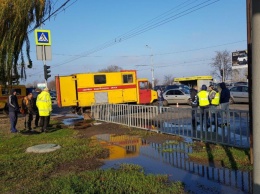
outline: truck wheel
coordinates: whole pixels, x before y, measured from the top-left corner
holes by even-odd
[[[156,101],[151,104],[154,106],[158,106],[159,105],[158,101]]]

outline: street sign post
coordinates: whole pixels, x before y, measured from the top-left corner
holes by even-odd
[[[44,74],[46,86],[47,88],[47,80],[50,76],[51,78],[50,71],[50,66],[47,66],[46,64],[46,60],[51,60],[51,43],[52,45],[51,38],[51,34],[50,30],[36,29],[35,32],[35,38],[36,46],[37,58],[38,60],[42,60],[44,65]]]

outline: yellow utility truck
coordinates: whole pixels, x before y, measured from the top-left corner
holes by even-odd
[[[127,103],[138,104],[151,104],[157,102],[157,92],[149,89],[149,83],[147,79],[138,79],[136,74],[136,70],[123,70],[119,72],[108,72],[88,73],[84,73],[76,74],[65,76],[55,76],[56,83],[57,103],[59,107],[72,107],[75,112],[79,113],[83,113],[85,110],[87,108],[94,104],[100,104],[104,103],[115,104]]]
[[[1,90],[0,97],[0,110],[3,111],[4,111],[5,106],[7,102],[9,96],[12,89],[15,89],[17,93],[16,93],[18,101],[19,106],[21,106],[22,102],[22,100],[26,95],[26,89],[25,85],[9,85],[3,86],[5,85],[0,85],[0,92]]]

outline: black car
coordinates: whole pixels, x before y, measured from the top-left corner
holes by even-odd
[[[155,92],[156,91],[161,88],[163,92],[164,90],[165,92],[166,85],[158,85],[154,87]]]
[[[56,100],[56,91],[50,91],[51,100]]]

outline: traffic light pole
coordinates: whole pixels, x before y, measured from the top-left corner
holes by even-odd
[[[43,50],[42,54],[43,52],[43,64],[45,68],[46,64],[46,56],[45,45],[42,46]],[[47,81],[47,79],[45,79],[45,83],[47,88],[48,88]]]

